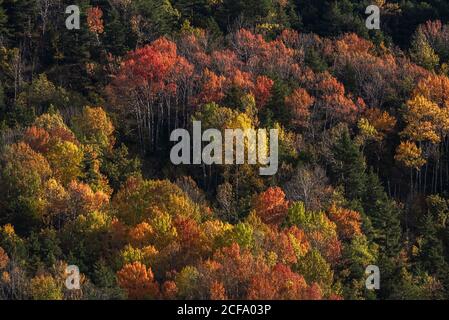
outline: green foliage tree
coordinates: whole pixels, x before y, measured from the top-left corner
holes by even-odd
[[[417,32],[412,42],[411,51],[411,56],[415,63],[431,71],[435,70],[439,63],[440,59],[434,50],[430,45],[422,32]]]
[[[342,185],[344,188],[346,197],[350,200],[360,200],[365,192],[367,184],[366,181],[366,165],[364,157],[359,148],[351,139],[348,131],[345,130],[334,146],[332,151],[335,160],[332,166],[332,175],[337,185]]]

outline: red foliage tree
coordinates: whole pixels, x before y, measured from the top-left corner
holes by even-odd
[[[267,190],[259,195],[255,200],[254,204],[254,208],[257,214],[261,219],[264,223],[277,225],[281,223],[285,218],[287,214],[288,210],[288,202],[285,198],[285,194],[281,188],[277,187],[272,187]]]
[[[271,97],[271,90],[274,84],[274,81],[269,78],[265,76],[259,76],[256,80],[255,88],[254,93],[259,108],[263,108],[268,102]]]
[[[194,101],[195,104],[200,105],[206,103],[213,102],[217,102],[217,103],[221,101],[225,95],[224,91],[224,87],[226,78],[223,76],[219,76],[214,73],[208,69],[205,69],[203,73],[203,80],[199,94]]]
[[[150,144],[154,143],[156,134],[160,132],[160,127],[165,123],[172,124],[172,116],[177,123],[181,115],[187,119],[186,108],[188,97],[187,92],[193,72],[193,66],[183,57],[177,55],[177,47],[175,43],[165,38],[161,38],[148,45],[129,53],[121,65],[120,69],[108,91],[112,102],[119,107],[119,111],[126,115],[134,116],[137,122],[139,137],[142,141],[146,138],[150,139]]]
[[[310,116],[310,112],[309,108],[311,107],[314,102],[314,98],[309,95],[305,89],[299,88],[294,90],[292,94],[285,99],[285,103],[287,107],[291,109],[293,116],[292,120],[295,125],[302,126],[306,126],[308,122]]]
[[[316,299],[321,299],[321,293],[318,285],[314,283],[313,287],[309,287],[302,276],[294,272],[287,266],[283,264],[277,264],[271,271],[269,274],[259,274],[252,278],[248,291],[248,299],[253,300],[293,300]]]

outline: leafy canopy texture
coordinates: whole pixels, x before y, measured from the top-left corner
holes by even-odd
[[[0,0],[0,300],[151,299],[215,299],[219,300],[278,299],[449,299],[449,8],[444,1],[376,1],[382,12],[381,30],[368,30],[365,25],[366,1],[290,0],[149,0],[79,1],[81,29],[65,29],[65,1]],[[170,161],[171,133],[178,128],[193,134],[193,121],[201,121],[202,130],[216,129],[224,136],[227,129],[279,130],[278,174],[268,177],[259,175],[260,165],[245,164],[175,165]],[[366,267],[372,265],[380,267],[381,289],[366,290]],[[67,265],[76,265],[80,272],[80,290],[66,290]],[[227,148],[226,141],[214,141],[216,156]],[[243,142],[245,152],[256,147],[248,139]]]

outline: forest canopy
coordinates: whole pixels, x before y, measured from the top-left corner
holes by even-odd
[[[443,1],[259,0],[77,0],[81,13],[79,29],[67,30],[65,8],[73,3],[65,0],[0,0],[0,300],[151,299],[339,300],[344,299],[449,299],[449,4]],[[258,165],[217,164],[175,165],[170,161],[170,132],[179,128],[191,131],[193,121],[200,121],[205,129],[276,129],[279,133],[279,169],[275,176],[260,176]],[[372,3],[381,9],[381,30],[367,30],[365,8]],[[365,269],[370,265],[379,266],[382,281],[379,290],[367,290]],[[82,290],[71,290],[64,285],[69,264],[79,267]]]

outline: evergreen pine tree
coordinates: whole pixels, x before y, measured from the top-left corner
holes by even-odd
[[[394,201],[389,199],[382,186],[377,175],[371,171],[367,176],[366,184],[367,188],[363,198],[363,205],[365,213],[370,220],[372,229],[371,239],[379,246],[379,255],[377,264],[382,272],[382,285],[379,294],[380,298],[389,298],[394,290],[401,281],[401,269],[404,263],[398,258],[401,250],[401,242],[402,232],[400,222],[400,211]]]
[[[381,246],[383,252],[389,257],[393,257],[397,255],[401,248],[400,243],[401,237],[400,212],[393,200],[389,199],[382,186],[377,175],[373,172],[371,172],[367,175],[366,190],[363,200],[363,205],[365,213],[369,218],[372,224],[374,240]]]
[[[336,184],[341,185],[345,188],[345,194],[347,199],[352,200],[357,200],[361,199],[366,187],[366,166],[364,157],[358,146],[352,141],[347,130],[345,130],[338,141],[334,146],[333,151],[335,162],[332,167],[332,174]]]

